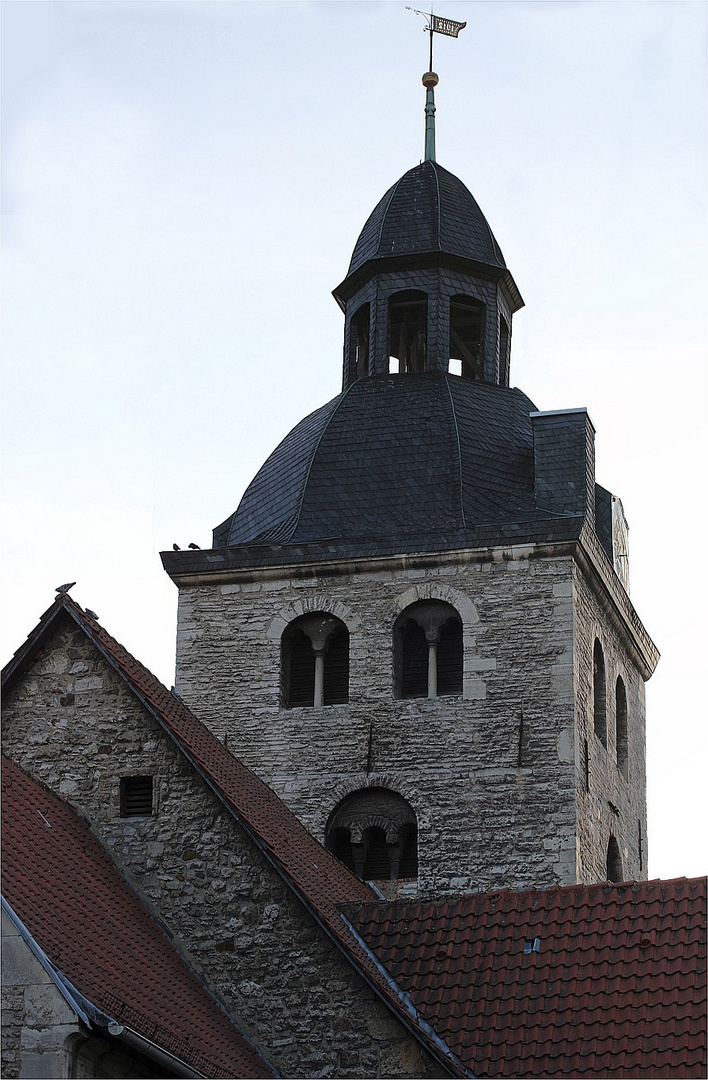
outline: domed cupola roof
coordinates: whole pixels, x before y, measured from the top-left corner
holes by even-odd
[[[367,283],[384,274],[410,275],[444,268],[489,282],[495,282],[503,289],[510,314],[523,307],[524,302],[491,229],[476,200],[460,179],[433,160],[426,160],[405,173],[382,197],[367,220],[357,240],[345,279],[334,289],[333,294],[344,311],[351,300],[357,303]]]
[[[381,376],[362,379],[299,423],[272,453],[247,489],[236,512],[214,531],[214,547],[250,544],[303,544],[339,540],[356,541],[376,540],[387,548],[425,538],[445,550],[465,531],[485,524],[536,519],[533,483],[533,440],[530,416],[534,406],[521,391],[469,381],[440,372],[406,376]]]
[[[428,160],[409,170],[385,194],[369,217],[355,246],[347,276],[352,275],[369,261],[407,255],[441,252],[499,269],[507,268],[502,253],[482,212],[468,189],[458,178],[435,162]]]

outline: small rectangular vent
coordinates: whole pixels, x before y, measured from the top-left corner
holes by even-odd
[[[121,817],[138,816],[150,816],[153,812],[153,776],[132,776],[122,778],[120,785],[120,813]]]

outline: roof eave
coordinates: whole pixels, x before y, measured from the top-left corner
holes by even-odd
[[[346,304],[371,278],[385,273],[412,270],[447,268],[500,283],[506,294],[512,313],[524,306],[524,302],[509,270],[503,265],[478,261],[459,255],[437,250],[432,251],[408,253],[394,256],[376,257],[368,260],[351,273],[333,290],[332,294],[341,308],[345,310]]]

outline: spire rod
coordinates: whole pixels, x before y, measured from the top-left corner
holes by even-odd
[[[435,130],[435,111],[434,88],[438,83],[438,76],[434,71],[430,70],[423,75],[422,82],[426,89],[425,120],[425,138],[424,161],[436,161]],[[431,35],[431,53],[432,51],[432,33]]]
[[[434,87],[439,83],[439,78],[433,70],[433,34],[438,33],[456,38],[461,30],[465,28],[467,22],[459,22],[433,15],[432,6],[429,14],[410,7],[405,9],[423,16],[428,21],[423,31],[430,34],[429,53],[429,64],[428,71],[423,75],[422,82],[426,89],[425,120],[425,141],[424,160],[434,162],[436,158],[435,137],[435,112]]]

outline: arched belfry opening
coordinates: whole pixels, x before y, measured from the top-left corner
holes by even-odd
[[[443,601],[418,601],[404,609],[394,625],[394,679],[396,696],[400,698],[434,698],[447,695],[461,696],[463,688],[463,630],[460,616],[453,606]]]
[[[370,338],[370,303],[362,303],[353,316],[350,325],[350,364],[352,372],[352,382],[369,374]]]
[[[508,386],[512,315],[524,305],[522,298],[481,209],[462,182],[430,156],[402,176],[374,207],[356,242],[346,277],[333,292],[345,316],[343,387],[345,391],[365,375],[373,377],[391,374],[452,373],[466,380]]]
[[[368,787],[355,792],[343,799],[330,815],[325,832],[325,846],[361,879],[380,883],[389,882],[414,882],[418,877],[417,825],[415,812],[407,800],[397,793],[383,787]]]
[[[459,295],[452,297],[450,301],[449,344],[449,372],[467,379],[480,380],[484,377],[484,356],[483,347],[485,335],[485,327],[486,309],[483,303],[469,296]]]
[[[508,387],[509,383],[510,369],[510,333],[509,324],[504,316],[500,315],[499,322],[499,385]]]
[[[410,289],[396,293],[390,298],[388,308],[388,339],[389,373],[421,373],[426,370],[428,350],[428,298],[426,293]]]
[[[283,632],[281,644],[281,665],[282,704],[287,708],[320,706],[346,703],[349,699],[349,633],[343,621],[328,613],[320,612],[301,616],[292,621]]]

